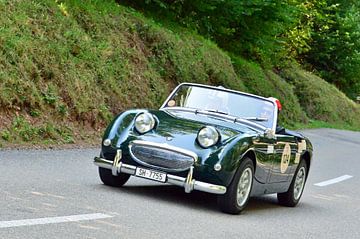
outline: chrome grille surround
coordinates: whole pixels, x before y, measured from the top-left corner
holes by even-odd
[[[197,160],[197,155],[193,152],[176,147],[165,144],[151,142],[147,141],[135,140],[129,144],[129,151],[132,158],[137,162],[142,165],[152,168],[159,169],[165,171],[172,172],[185,171],[190,169],[194,164]]]

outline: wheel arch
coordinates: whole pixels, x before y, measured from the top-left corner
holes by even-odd
[[[307,171],[309,172],[311,164],[311,155],[309,151],[307,151],[301,156],[301,160],[302,158],[305,162],[307,167]],[[308,176],[308,172],[307,174],[306,178]]]
[[[256,170],[256,157],[255,150],[252,148],[249,149],[243,154],[242,159],[247,158],[248,158],[253,162],[254,170],[254,174]]]
[[[225,186],[227,187],[233,180],[235,175],[244,159],[248,158],[252,161],[254,169],[254,174],[256,170],[256,158],[254,145],[252,143],[252,138],[246,136],[240,135],[237,137],[235,137],[226,143],[221,150],[222,152],[220,161],[225,173],[224,174]]]

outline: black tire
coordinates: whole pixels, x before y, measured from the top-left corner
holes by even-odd
[[[237,171],[232,181],[227,189],[227,192],[223,195],[218,195],[218,205],[221,211],[231,214],[240,214],[244,209],[247,205],[250,197],[253,183],[254,175],[254,166],[252,160],[248,158],[244,158]],[[242,201],[241,202],[241,206],[238,201],[238,188],[240,179],[245,172],[251,172],[250,179],[250,186],[246,186],[247,189]]]
[[[308,170],[305,160],[302,159],[300,162],[298,167],[294,175],[288,191],[284,193],[278,193],[277,196],[279,204],[289,207],[294,207],[298,204],[300,200],[305,187]],[[298,174],[302,174],[300,170],[304,170],[305,174],[304,176],[303,174],[304,179],[303,186],[302,186],[300,194],[296,197],[296,192],[295,190],[296,182],[298,175]]]
[[[128,180],[130,176],[129,174],[125,174],[123,173],[117,176],[113,176],[111,170],[99,167],[99,175],[102,182],[106,185],[114,187],[120,187],[124,185]]]

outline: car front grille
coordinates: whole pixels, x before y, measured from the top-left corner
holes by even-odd
[[[159,169],[166,171],[184,171],[189,169],[194,163],[194,157],[183,153],[172,150],[167,149],[162,147],[162,148],[150,145],[132,144],[130,148],[130,152],[134,160],[143,165]]]

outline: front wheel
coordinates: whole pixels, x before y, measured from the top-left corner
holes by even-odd
[[[111,170],[104,168],[99,167],[99,175],[102,182],[106,185],[114,187],[120,187],[124,185],[128,180],[130,176],[129,174],[120,174],[117,176],[112,175],[112,174]]]
[[[245,158],[238,169],[235,175],[233,180],[227,189],[227,192],[223,195],[219,195],[218,200],[218,204],[221,210],[226,213],[233,214],[237,214],[241,213],[246,206],[249,200],[253,182],[254,168],[253,163],[250,158]]]
[[[294,176],[291,184],[287,192],[283,193],[278,193],[277,196],[279,203],[279,204],[290,207],[295,207],[298,203],[299,202],[303,192],[305,186],[307,175],[308,169],[305,161],[302,159],[299,164],[298,168]]]

